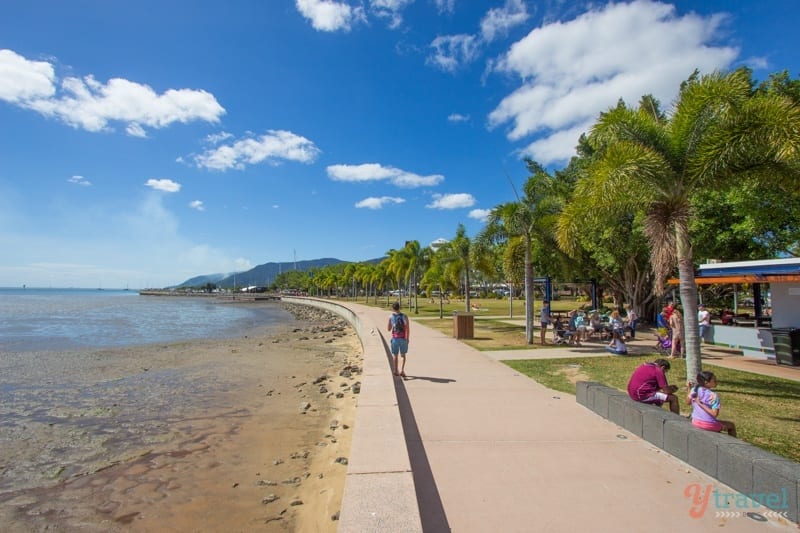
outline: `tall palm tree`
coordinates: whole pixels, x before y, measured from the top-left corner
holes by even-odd
[[[615,204],[644,212],[644,231],[649,243],[657,293],[662,293],[666,277],[678,267],[681,300],[684,307],[687,378],[692,380],[701,369],[697,314],[697,297],[689,222],[692,216],[691,199],[693,193],[704,188],[734,186],[738,177],[762,178],[767,186],[784,181],[797,185],[799,176],[797,167],[800,150],[800,109],[791,99],[784,96],[754,91],[749,70],[740,69],[727,74],[719,73],[702,76],[695,74],[682,84],[676,104],[668,115],[661,112],[657,101],[650,96],[643,97],[638,108],[630,108],[623,104],[602,114],[590,133],[589,141],[599,156],[592,166],[590,178],[578,182],[575,197],[596,209]]]
[[[523,186],[523,195],[514,202],[503,203],[491,210],[486,226],[477,238],[482,241],[507,242],[512,244],[509,253],[513,253],[517,245],[521,242],[524,255],[524,279],[526,326],[526,344],[534,344],[534,276],[533,253],[535,243],[543,238],[552,224],[551,219],[560,211],[560,200],[554,192],[554,182],[541,165],[528,159],[526,163],[532,174]]]
[[[472,261],[471,252],[473,244],[471,239],[466,234],[466,230],[463,224],[459,224],[454,238],[440,248],[441,254],[439,260],[445,268],[445,273],[449,274],[464,285],[465,307],[465,311],[469,312],[471,310],[470,299],[470,273],[472,266]]]

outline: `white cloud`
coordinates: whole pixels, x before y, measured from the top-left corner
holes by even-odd
[[[222,132],[215,134],[210,134],[206,136],[205,141],[209,144],[216,145],[228,139],[233,137],[233,134],[226,132],[222,131]]]
[[[482,222],[486,222],[491,211],[486,209],[474,209],[469,212],[468,217]]]
[[[205,211],[205,207],[203,202],[199,200],[195,200],[189,203],[189,207],[198,211]]]
[[[510,28],[522,24],[528,20],[529,16],[525,5],[522,0],[507,0],[505,5],[501,8],[496,8],[490,9],[481,21],[481,36],[485,41],[490,42],[494,40],[498,37],[503,37],[507,35]]]
[[[415,0],[371,0],[370,4],[377,17],[389,19],[389,27],[393,29],[398,28],[403,22],[401,11]]]
[[[476,36],[467,34],[439,36],[434,39],[430,46],[433,51],[431,55],[427,58],[426,62],[447,72],[454,72],[463,65],[474,61],[478,56],[480,48],[480,42]]]
[[[405,202],[405,199],[398,197],[381,196],[383,197],[368,197],[356,203],[354,207],[361,208],[366,208],[374,210],[381,209],[385,205],[389,203],[397,204],[401,204]]]
[[[149,187],[155,190],[172,193],[180,191],[181,187],[180,184],[169,179],[150,179],[144,184]]]
[[[680,85],[696,68],[703,72],[727,68],[738,55],[738,49],[711,45],[726,18],[721,15],[702,17],[693,13],[678,18],[674,6],[647,0],[638,0],[627,4],[609,4],[566,22],[555,22],[535,29],[513,45],[497,63],[497,70],[518,76],[523,84],[504,99],[489,116],[490,128],[509,123],[508,139],[519,140],[531,136],[540,137],[526,148],[525,153],[543,164],[566,160],[573,155],[578,136],[594,121],[599,113],[614,105],[621,98],[634,106],[644,94],[653,94],[666,107],[674,98]]]
[[[470,117],[469,115],[463,115],[458,113],[454,113],[448,116],[448,121],[456,123],[469,121]]]
[[[394,185],[399,187],[412,188],[426,186],[435,186],[444,180],[444,176],[438,174],[423,176],[392,167],[387,167],[374,163],[356,165],[332,165],[327,167],[328,176],[335,181],[354,182],[363,182],[387,180]]]
[[[124,79],[114,78],[103,84],[90,75],[82,78],[68,77],[61,81],[59,89],[53,66],[46,62],[30,61],[10,50],[0,50],[0,98],[18,106],[36,111],[43,115],[56,118],[71,126],[94,132],[109,129],[109,122],[121,122],[129,135],[141,137],[147,136],[143,127],[162,128],[177,122],[185,123],[198,120],[214,123],[226,112],[211,94],[203,90],[180,89],[170,89],[159,95],[151,87]]]
[[[202,154],[193,156],[194,161],[198,167],[213,170],[244,169],[246,165],[267,162],[274,165],[279,164],[283,161],[292,161],[306,163],[312,163],[321,152],[312,141],[288,131],[280,130],[268,130],[267,133],[257,138],[247,138],[236,141],[232,144],[224,145],[208,150]]]
[[[139,124],[135,123],[129,123],[126,128],[126,133],[131,136],[142,138],[146,138],[147,134],[145,130]]]
[[[476,201],[472,195],[467,193],[457,193],[453,194],[433,194],[434,201],[425,207],[436,209],[446,210],[470,207],[474,205]]]
[[[67,179],[68,182],[82,186],[91,186],[91,182],[85,179],[83,176],[76,175]]]
[[[341,2],[336,2],[328,0],[296,0],[296,6],[299,12],[307,19],[311,22],[315,30],[331,32],[340,30],[349,32],[353,24],[360,22],[365,21],[364,9],[361,7],[352,8],[349,4]]]
[[[19,103],[34,100],[51,98],[55,93],[55,75],[53,67],[50,63],[38,61],[30,61],[10,50],[4,49],[0,51],[0,99],[12,103]]]

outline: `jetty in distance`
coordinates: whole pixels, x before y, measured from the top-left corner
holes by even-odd
[[[140,296],[156,296],[179,297],[199,297],[212,298],[227,302],[281,301],[281,295],[277,293],[234,292],[218,292],[190,291],[166,289],[144,289],[139,291]]]

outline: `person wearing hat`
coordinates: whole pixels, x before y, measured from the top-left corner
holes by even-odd
[[[711,315],[709,311],[705,308],[704,304],[700,303],[698,307],[698,320],[699,336],[703,343],[707,342],[706,339],[706,333],[710,330],[711,324]]]

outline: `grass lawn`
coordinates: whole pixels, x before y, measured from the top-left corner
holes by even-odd
[[[508,298],[497,299],[493,298],[470,298],[470,304],[478,308],[470,310],[478,317],[482,315],[489,316],[509,316],[510,303]],[[419,297],[417,303],[419,312],[415,314],[413,298],[409,307],[408,297],[403,297],[402,302],[402,311],[412,317],[439,317],[439,301],[436,297],[432,303],[430,298]],[[574,300],[562,299],[551,302],[551,312],[563,314],[587,304],[587,302],[575,302]],[[442,317],[452,317],[453,312],[466,312],[464,299],[453,299],[448,303],[442,303]],[[371,296],[367,303],[363,297],[358,299],[357,303],[384,308],[388,310],[393,302],[398,301],[398,297],[389,297],[384,296],[378,297],[377,304]],[[513,317],[524,319],[525,311],[523,299],[515,298],[511,303],[513,307]],[[542,304],[541,299],[535,299],[534,305],[537,321]]]
[[[715,373],[719,384],[715,390],[720,394],[722,402],[721,418],[735,422],[739,439],[800,463],[800,384],[793,381],[709,365],[705,368]],[[653,355],[647,356],[504,361],[509,366],[550,388],[575,395],[576,381],[587,380],[600,382],[625,391],[629,377],[636,366],[653,359]],[[686,372],[684,361],[675,360],[667,377],[672,379],[672,383],[680,385]],[[685,393],[683,389],[679,393],[682,414],[688,414],[691,410],[685,402]]]

